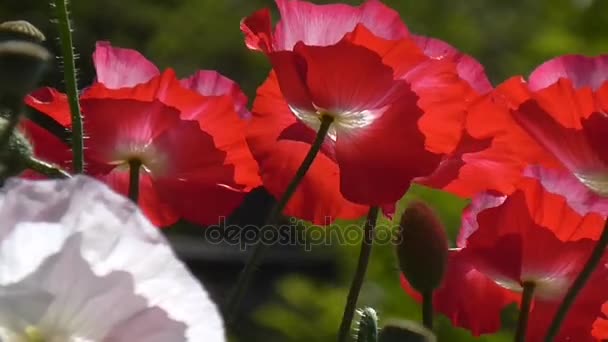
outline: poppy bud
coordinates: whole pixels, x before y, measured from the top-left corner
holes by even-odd
[[[448,242],[444,227],[433,210],[423,202],[412,202],[402,216],[395,243],[399,265],[402,272],[412,287],[421,293],[430,293],[440,285],[446,267],[448,252]]]
[[[34,88],[49,60],[51,55],[47,49],[37,43],[44,40],[44,36],[37,28],[25,21],[12,21],[0,23],[0,95],[4,96],[5,102],[8,98],[14,101],[19,100]]]
[[[0,23],[0,41],[14,40],[27,41],[35,43],[40,43],[46,40],[46,38],[42,32],[35,26],[28,22],[24,20],[19,20],[15,21],[8,21]]]
[[[358,310],[358,314],[361,316],[357,324],[357,331],[356,342],[376,342],[378,335],[378,317],[376,312],[372,307],[368,307]]]
[[[419,324],[411,321],[400,320],[387,323],[387,324],[380,332],[378,342],[436,342],[437,340],[435,336],[431,331]]]

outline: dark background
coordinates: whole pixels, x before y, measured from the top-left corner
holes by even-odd
[[[162,69],[172,67],[184,78],[198,69],[215,69],[239,83],[251,100],[270,68],[264,57],[245,48],[239,28],[241,18],[262,7],[271,7],[277,19],[273,2],[268,0],[81,0],[71,3],[76,51],[81,55],[78,61],[80,87],[90,84],[94,76],[90,57],[96,40],[110,40],[113,45],[139,50]],[[516,74],[526,75],[537,65],[557,55],[572,53],[599,54],[608,50],[608,1],[604,0],[424,0],[393,0],[384,2],[398,10],[412,32],[442,39],[481,60],[494,84]],[[340,243],[334,242],[312,247],[310,252],[299,246],[282,246],[271,250],[245,302],[245,310],[231,338],[237,341],[334,341],[359,247],[357,239]],[[246,255],[238,245],[209,243],[203,228],[182,223],[178,226],[165,230],[179,254],[202,280],[218,302],[232,285]],[[360,303],[377,309],[382,320],[394,317],[420,319],[418,306],[401,291],[391,245],[385,244],[375,248]],[[57,33],[51,21],[53,13],[48,2],[35,0],[3,0],[0,4],[0,21],[25,19],[39,27],[47,36],[46,46],[58,55]],[[400,203],[400,208],[412,198],[424,198],[438,210],[452,238],[457,232],[463,202],[451,196],[416,186]],[[251,194],[241,209],[230,219],[241,226],[260,224],[273,199],[261,189]],[[357,237],[357,223],[341,223],[328,229],[313,227],[304,228],[304,223],[287,221],[285,233],[294,238],[350,231]],[[452,328],[446,319],[440,319],[438,326],[439,341],[473,341],[466,331]],[[505,310],[505,332],[480,340],[496,342],[511,341],[509,329],[514,321],[515,310]],[[58,62],[45,76],[44,84],[63,89],[61,68]],[[388,230],[392,226],[385,219],[381,224]],[[361,1],[344,1],[355,5]]]

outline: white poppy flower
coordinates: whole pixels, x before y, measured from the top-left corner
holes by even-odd
[[[206,291],[177,258],[163,237],[129,200],[115,193],[103,184],[85,176],[77,176],[71,179],[42,181],[10,180],[0,193],[0,342],[86,342],[90,341],[121,342],[226,341],[223,324],[216,306],[210,299]]]

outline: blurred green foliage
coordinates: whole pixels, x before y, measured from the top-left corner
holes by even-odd
[[[81,71],[80,85],[85,87],[94,77],[90,56],[96,40],[110,40],[114,45],[137,49],[162,68],[172,67],[183,77],[199,69],[215,69],[239,82],[251,99],[269,71],[269,65],[262,56],[245,49],[239,27],[241,18],[262,7],[271,7],[277,19],[272,0],[91,0],[73,2],[71,7],[74,21],[76,49],[82,54],[78,64]],[[543,61],[561,54],[580,53],[593,55],[606,52],[608,45],[608,0],[469,0],[465,1],[443,0],[385,0],[388,5],[398,10],[412,32],[442,39],[480,60],[485,66],[491,80],[496,84],[513,75],[526,74]],[[295,275],[283,279],[277,287],[280,299],[259,309],[254,317],[256,321],[282,336],[284,340],[313,342],[333,340],[341,317],[348,284],[355,265],[359,246],[336,246],[314,247],[312,253],[332,253],[342,266],[336,283],[314,281]],[[377,308],[381,321],[396,317],[419,319],[419,306],[400,289],[397,267],[391,247],[384,245],[375,247],[359,305]],[[464,202],[445,194],[416,186],[400,203],[400,209],[411,198],[423,198],[438,211],[452,239],[456,236]],[[49,20],[48,2],[36,0],[4,1],[0,4],[0,20],[25,19],[40,27],[47,37],[57,36]],[[439,341],[456,342],[473,340],[465,330],[452,328],[446,319],[440,318],[437,327]],[[49,74],[47,82],[62,88],[60,67]],[[478,340],[492,342],[511,340],[507,332]],[[515,314],[514,309],[505,313],[505,328],[511,327]],[[57,52],[57,42],[51,39],[46,43],[51,50]],[[344,1],[355,5],[361,1]]]

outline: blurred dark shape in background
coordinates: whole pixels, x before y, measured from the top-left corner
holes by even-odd
[[[173,67],[182,78],[200,69],[214,69],[238,82],[253,102],[256,87],[263,82],[270,68],[264,57],[245,48],[239,28],[241,18],[262,7],[272,7],[274,19],[278,17],[272,0],[88,0],[71,2],[75,44],[78,53],[79,87],[86,87],[94,78],[91,56],[97,40],[109,40],[114,45],[138,50],[162,69]],[[557,55],[576,53],[594,55],[608,52],[608,0],[463,0],[385,0],[386,4],[398,10],[413,33],[436,37],[475,57],[485,66],[491,80],[496,84],[513,75],[529,73],[535,66]],[[296,241],[272,248],[260,270],[245,302],[242,318],[232,339],[240,341],[332,341],[338,327],[348,283],[356,260],[357,244],[313,246],[312,251],[305,251],[297,242],[311,233],[302,223],[285,219],[282,232]],[[229,227],[238,226],[241,239],[226,236],[227,229],[214,236],[203,228],[182,223],[165,231],[179,254],[205,283],[219,303],[231,287],[251,248],[242,251],[243,236],[253,240],[274,200],[263,188],[252,191],[244,204],[225,222]],[[376,307],[382,320],[391,316],[419,319],[418,306],[401,291],[398,281],[398,273],[391,246],[376,246],[359,305]],[[29,20],[47,36],[46,48],[60,56],[55,28],[50,21],[49,2],[36,0],[3,0],[0,4],[0,20]],[[417,187],[400,202],[400,207],[413,198],[421,198],[433,204],[448,227],[449,235],[453,240],[459,225],[459,216],[464,202],[448,195]],[[468,333],[451,327],[445,320],[440,320],[437,327],[439,341],[474,341]],[[57,61],[42,83],[63,90],[61,67]],[[496,342],[510,340],[507,333],[479,339]],[[504,325],[508,328],[513,318],[506,312]],[[356,5],[362,1],[342,1]]]

